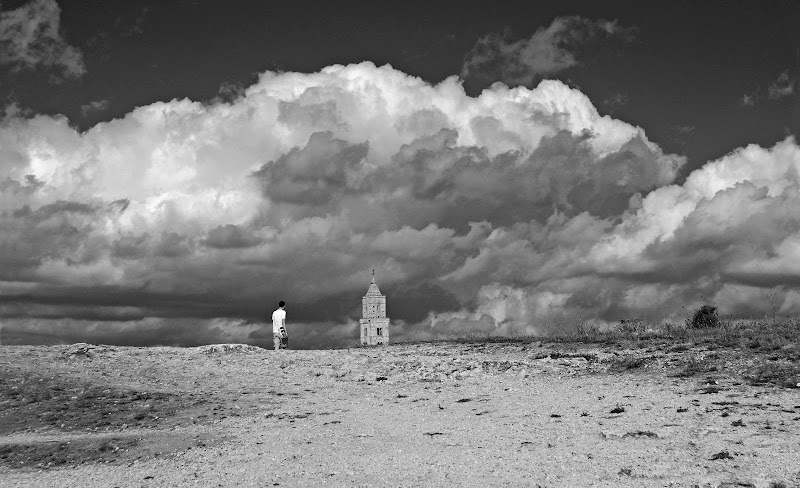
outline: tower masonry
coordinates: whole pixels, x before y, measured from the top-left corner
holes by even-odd
[[[373,274],[372,281],[365,296],[362,299],[362,319],[360,319],[361,341],[361,345],[374,345],[387,344],[389,341],[389,318],[386,317],[386,297],[380,291],[376,283],[375,284],[374,269]]]

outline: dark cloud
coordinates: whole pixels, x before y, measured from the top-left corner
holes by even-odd
[[[795,81],[790,78],[788,69],[780,74],[776,80],[768,87],[768,95],[770,99],[775,100],[785,97],[790,96],[794,94]]]
[[[790,75],[790,70],[785,70],[779,74],[775,80],[766,87],[765,91],[762,85],[750,93],[744,94],[740,99],[740,105],[747,107],[751,107],[768,100],[779,100],[786,97],[791,97],[796,93],[795,89],[796,81]]]
[[[268,348],[266,341],[250,336],[253,330],[258,330],[261,326],[238,320],[215,319],[202,321],[194,319],[165,319],[152,317],[139,320],[113,322],[75,319],[59,319],[59,326],[54,328],[51,321],[38,319],[22,319],[5,321],[0,332],[0,342],[5,345],[26,344],[47,345],[83,342],[129,346],[156,346],[165,345],[191,347],[212,343],[229,342],[239,343],[250,342]]]
[[[510,32],[488,34],[477,41],[475,45],[465,57],[462,72],[463,78],[476,78],[490,83],[500,81],[513,85],[521,85],[530,86],[543,76],[557,73],[579,64],[578,52],[582,46],[602,37],[613,37],[629,40],[633,38],[635,29],[620,26],[616,21],[586,19],[578,16],[556,17],[548,27],[541,27],[529,37],[513,41],[509,39]]]
[[[614,152],[600,158],[589,143],[593,136],[589,131],[577,134],[564,130],[542,138],[537,148],[529,156],[513,150],[493,157],[482,147],[457,146],[458,132],[445,128],[434,135],[421,138],[402,148],[394,158],[394,164],[365,178],[366,184],[371,190],[389,193],[399,188],[407,188],[418,202],[428,203],[426,219],[440,222],[447,227],[464,230],[470,222],[488,221],[494,225],[509,225],[534,219],[542,221],[549,217],[556,207],[574,215],[585,210],[602,217],[619,214],[626,209],[630,198],[635,193],[649,190],[670,179],[682,162],[676,159],[672,167],[664,167],[664,154],[646,144],[640,137],[634,137]],[[402,204],[411,204],[404,196]],[[389,206],[401,204],[390,201]],[[416,205],[412,211],[420,211]]]
[[[209,232],[208,237],[204,240],[204,244],[210,247],[221,249],[232,248],[243,248],[252,247],[258,245],[261,241],[258,237],[236,225],[227,224],[225,225],[216,227]]]
[[[105,99],[103,100],[95,100],[82,105],[80,106],[81,113],[85,116],[98,112],[102,112],[109,108],[110,101]]]
[[[266,164],[253,175],[261,182],[266,197],[275,202],[312,206],[323,206],[341,198],[345,193],[356,190],[348,176],[358,171],[370,147],[367,143],[351,144],[339,139],[335,139],[330,132],[313,133],[304,148],[295,148],[279,158]]]
[[[454,295],[435,283],[428,281],[418,283],[406,283],[382,291],[392,297],[391,301],[387,306],[387,311],[391,316],[409,323],[419,323],[433,313],[448,312],[459,310],[462,305]]]
[[[55,68],[59,76],[70,78],[80,77],[86,72],[82,52],[64,40],[60,31],[60,16],[61,10],[55,0],[33,0],[17,9],[0,12],[0,65],[9,65],[16,70],[24,68]]]
[[[112,243],[111,250],[111,255],[116,258],[123,259],[139,259],[144,257],[148,254],[149,234],[143,234],[141,235],[125,235],[121,236]]]
[[[745,94],[741,97],[739,101],[740,105],[746,107],[750,107],[754,106],[757,101],[762,97],[757,91],[753,91],[755,92]]]
[[[92,234],[95,228],[98,209],[92,205],[71,201],[57,201],[34,209],[27,205],[0,214],[0,227],[4,230],[0,235],[0,261],[3,265],[0,269],[0,279],[15,280],[30,279],[36,267],[46,265],[50,259],[59,256],[68,256],[71,262],[78,264],[90,262],[100,253],[104,242],[104,238],[93,238]],[[12,187],[11,193],[18,197],[35,192],[40,186],[35,179],[28,179],[30,186],[21,186],[6,179],[5,187]]]

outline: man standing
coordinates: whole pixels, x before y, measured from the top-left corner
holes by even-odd
[[[284,308],[285,306],[285,301],[279,301],[279,308],[272,313],[273,329],[273,335],[274,349],[276,350],[288,348],[288,335],[285,326],[286,313]]]

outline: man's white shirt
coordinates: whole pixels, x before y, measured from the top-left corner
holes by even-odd
[[[279,308],[272,313],[273,329],[273,334],[279,334],[281,329],[285,324],[286,313],[285,310]]]

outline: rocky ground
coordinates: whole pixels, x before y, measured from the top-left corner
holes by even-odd
[[[800,388],[783,371],[791,371],[797,344],[788,354],[756,353],[699,343],[660,342],[599,345],[595,344],[523,342],[485,343],[441,342],[339,350],[269,351],[248,346],[192,348],[131,348],[82,345],[42,347],[2,346],[0,354],[0,486],[106,487],[121,486],[686,486],[800,486]]]

